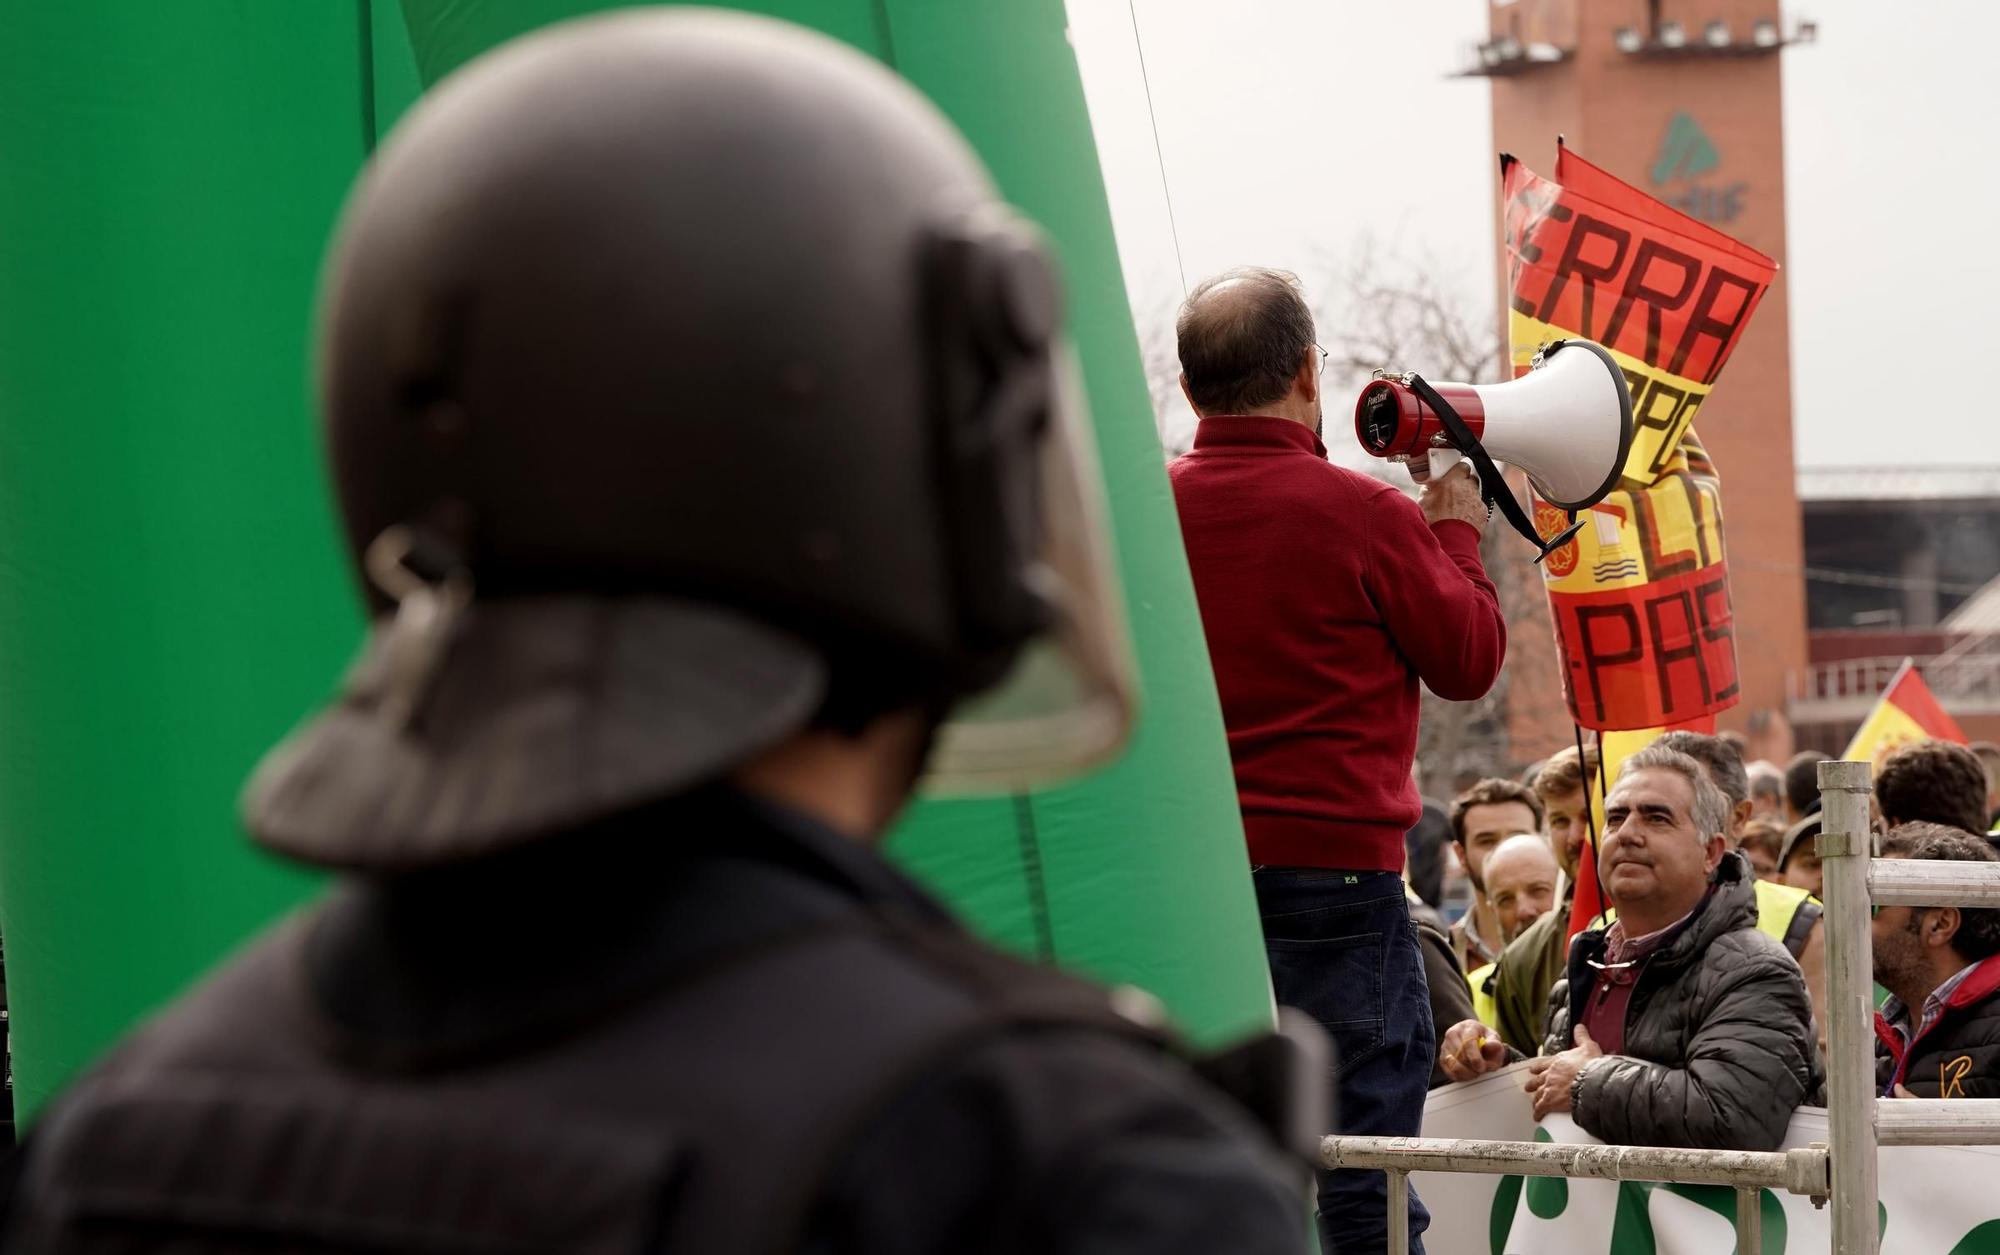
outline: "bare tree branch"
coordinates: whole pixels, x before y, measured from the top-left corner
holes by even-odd
[[[1508,348],[1490,311],[1456,296],[1445,277],[1450,271],[1430,260],[1398,258],[1365,239],[1351,254],[1332,288],[1332,308],[1318,315],[1323,345],[1329,349],[1329,376],[1357,388],[1375,369],[1417,370],[1434,379],[1479,383],[1505,378]],[[1418,755],[1429,789],[1444,797],[1454,792],[1461,777],[1513,773],[1517,768],[1510,737],[1511,705],[1516,695],[1505,670],[1490,692],[1474,702],[1448,702],[1424,691]],[[1532,622],[1542,600],[1539,574],[1497,528],[1489,528],[1482,543],[1483,560],[1509,624]]]

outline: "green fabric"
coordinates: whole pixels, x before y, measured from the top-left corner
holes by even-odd
[[[329,228],[364,155],[424,85],[501,38],[596,5],[569,0],[66,1],[0,6],[0,572],[0,926],[6,941],[19,1104],[27,1114],[120,1031],[317,883],[253,854],[237,833],[234,797],[256,758],[325,696],[359,640],[360,621],[335,536],[309,406],[309,311]],[[1270,998],[1220,721],[1147,397],[1061,0],[788,0],[763,9],[808,22],[892,62],[951,112],[986,157],[1008,195],[1047,227],[1067,267],[1074,329],[1100,440],[1146,691],[1145,720],[1125,761],[1083,784],[1025,798],[916,807],[892,850],[993,937],[1099,975],[1151,987],[1201,1041],[1228,1038],[1269,1021]]]
[[[359,619],[331,522],[308,401],[306,364],[311,297],[326,237],[365,147],[357,6],[220,0],[167,4],[65,0],[0,6],[0,565],[0,929],[4,934],[18,1103],[25,1116],[139,1014],[166,999],[232,944],[312,889],[314,881],[253,854],[237,834],[233,799],[256,758],[325,695],[359,639]]]

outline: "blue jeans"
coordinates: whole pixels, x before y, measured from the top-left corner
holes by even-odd
[[[1304,1010],[1326,1029],[1335,1050],[1333,1131],[1348,1135],[1419,1136],[1436,1045],[1423,963],[1399,875],[1385,872],[1347,872],[1310,868],[1266,867],[1253,874],[1277,1003]],[[1379,1172],[1342,1171],[1319,1173],[1319,1226],[1322,1250],[1330,1255],[1363,1255],[1387,1250],[1386,1176]],[[1421,1255],[1429,1214],[1412,1189],[1409,1204],[1413,1255]]]

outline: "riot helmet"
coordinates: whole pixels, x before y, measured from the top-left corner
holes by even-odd
[[[701,784],[823,718],[915,705],[950,712],[930,761],[934,786],[1024,788],[1113,753],[1130,723],[1131,673],[1088,428],[1063,339],[1056,270],[1040,236],[1000,200],[978,158],[942,114],[887,68],[829,39],[769,18],[650,9],[563,23],[515,41],[461,69],[420,100],[372,158],[346,205],[321,287],[318,378],[326,445],[347,543],[372,617],[366,644],[335,702],[266,758],[245,794],[250,832],[270,848],[324,866],[393,871],[476,857]]]

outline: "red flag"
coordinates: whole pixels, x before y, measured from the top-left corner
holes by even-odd
[[[1596,848],[1597,842],[1594,838],[1585,842],[1581,854],[1568,924],[1568,938],[1573,938],[1579,933],[1591,927],[1610,907],[1603,895],[1597,869]]]

